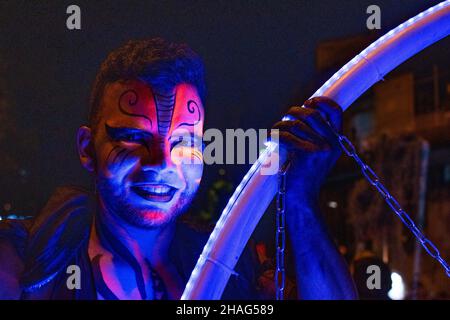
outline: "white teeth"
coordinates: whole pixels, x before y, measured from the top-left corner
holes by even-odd
[[[154,186],[146,185],[144,186],[143,185],[139,186],[139,187],[147,192],[157,194],[164,194],[168,193],[171,189],[171,187],[160,185],[162,186]]]

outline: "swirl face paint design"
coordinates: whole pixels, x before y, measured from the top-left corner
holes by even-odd
[[[191,100],[190,99],[187,103],[187,108],[188,112],[192,114],[196,113],[197,115],[197,120],[193,123],[188,123],[184,122],[178,125],[178,127],[183,126],[194,126],[198,124],[201,120],[201,113],[200,108],[196,102],[197,101]]]
[[[97,187],[102,205],[131,224],[140,227],[153,227],[167,223],[183,212],[194,196],[202,175],[202,151],[201,142],[203,127],[203,106],[195,88],[188,84],[181,84],[175,87],[172,92],[157,93],[142,81],[129,81],[110,84],[105,89],[96,146],[98,164]]]
[[[137,92],[134,90],[130,89],[122,93],[119,99],[119,110],[123,113],[130,116],[135,117],[141,117],[149,121],[150,123],[150,127],[152,127],[152,121],[147,115],[143,114],[133,113],[129,111],[128,110],[135,106],[138,102],[139,97]]]

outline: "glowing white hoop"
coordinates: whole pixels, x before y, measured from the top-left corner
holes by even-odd
[[[230,276],[251,234],[276,193],[277,189],[277,175],[261,175],[261,167],[267,160],[269,154],[273,154],[277,149],[276,145],[270,144],[267,149],[253,165],[238,186],[229,201],[215,227],[193,271],[182,296],[181,300],[200,299],[220,299]],[[326,96],[331,98],[341,105],[345,111],[357,98],[386,74],[403,62],[420,51],[450,34],[450,0],[446,0],[408,20],[386,34],[373,43],[345,65],[337,72],[319,89],[312,96]],[[283,163],[284,156],[280,154],[280,158]]]

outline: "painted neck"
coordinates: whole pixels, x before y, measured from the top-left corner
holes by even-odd
[[[131,253],[140,264],[146,262],[156,268],[168,262],[169,256],[169,249],[173,238],[175,226],[175,221],[161,227],[149,228],[139,228],[131,225],[115,214],[108,211],[99,200],[98,210],[95,219],[94,232],[100,247],[113,255],[118,255],[123,256],[124,247]]]

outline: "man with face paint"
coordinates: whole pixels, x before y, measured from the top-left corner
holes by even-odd
[[[17,299],[179,299],[208,236],[177,220],[189,206],[199,186],[203,171],[202,150],[203,125],[205,112],[203,102],[205,89],[201,59],[187,45],[170,43],[158,38],[129,42],[112,52],[103,63],[93,85],[89,125],[79,127],[77,138],[78,153],[82,165],[93,177],[95,190],[93,194],[74,186],[59,188],[34,220],[8,221],[0,224],[0,298]],[[288,182],[288,226],[295,259],[299,297],[308,299],[343,299],[355,297],[353,285],[345,265],[320,220],[317,205],[317,196],[322,182],[339,155],[338,147],[324,122],[324,116],[339,130],[341,123],[341,110],[331,101],[321,98],[307,102],[308,108],[291,108],[288,113],[298,120],[278,122],[274,127],[280,130],[280,141],[293,157]],[[257,285],[258,272],[251,250],[246,250],[236,266],[237,276],[231,278],[223,295],[223,299],[247,299],[259,297]],[[79,271],[79,278],[67,270]]]

